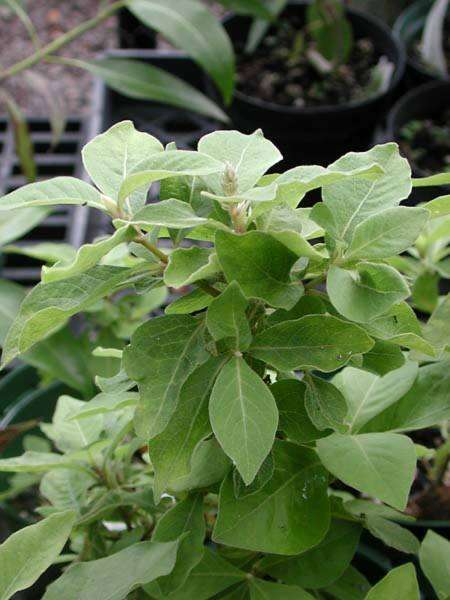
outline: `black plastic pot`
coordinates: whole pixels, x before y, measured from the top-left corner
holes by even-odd
[[[156,35],[155,31],[146,26],[127,9],[123,8],[119,12],[117,16],[118,20],[118,36],[120,49],[154,49],[156,45]]]
[[[327,164],[351,149],[358,151],[367,149],[371,144],[376,124],[387,109],[393,92],[398,85],[403,75],[405,66],[405,56],[403,45],[382,22],[371,16],[350,8],[348,14],[356,37],[369,37],[373,42],[377,51],[395,64],[395,70],[388,91],[377,94],[370,99],[332,106],[301,108],[281,106],[248,96],[237,90],[230,111],[234,127],[245,132],[251,132],[258,128],[262,128],[264,134],[278,146],[285,157],[284,167],[299,164]],[[251,23],[250,17],[234,16],[226,21],[225,26],[232,40],[237,41],[245,40]],[[304,0],[291,1],[282,18],[287,18],[294,13],[304,14],[308,3]]]
[[[414,57],[408,50],[412,45],[422,34],[427,16],[433,4],[433,0],[418,0],[410,6],[399,16],[394,25],[394,33],[401,39],[405,46],[407,51],[407,66],[405,80],[405,85],[409,89],[431,81],[439,80],[445,78],[443,76],[429,68]]]
[[[395,141],[401,145],[400,131],[410,120],[429,118],[438,114],[450,106],[450,81],[434,81],[412,90],[400,99],[394,106],[389,113],[387,120],[386,137],[389,140]],[[412,205],[428,201],[440,195],[450,193],[450,189],[448,186],[442,187],[434,187],[414,188],[410,197],[406,203]],[[412,166],[414,176],[418,177],[422,177],[426,175],[422,170],[413,164]]]

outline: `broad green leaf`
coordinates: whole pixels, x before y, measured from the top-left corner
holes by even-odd
[[[0,198],[0,211],[21,208],[44,206],[73,204],[80,205],[86,204],[91,207],[97,208],[103,210],[104,208],[101,199],[101,194],[93,187],[84,181],[71,177],[58,177],[48,180],[26,185]]]
[[[163,431],[169,422],[177,404],[181,387],[191,372],[201,363],[205,361],[208,356],[204,347],[204,322],[187,315],[172,315],[151,319],[139,327],[132,336],[130,345],[125,348],[123,356],[123,365],[130,378],[138,383],[140,400],[135,417],[135,423],[138,434],[143,438],[153,437]]]
[[[439,352],[442,357],[448,346],[450,338],[450,293],[442,299],[442,300],[433,312],[423,329],[424,336]]]
[[[151,183],[176,176],[206,176],[212,173],[221,172],[223,168],[221,163],[208,155],[193,151],[181,150],[172,150],[153,154],[137,163],[125,179],[120,187],[118,197],[119,203],[123,202],[126,198],[141,188],[148,188]]]
[[[276,310],[266,317],[267,324],[271,326],[286,321],[292,321],[308,315],[314,315],[323,314],[327,312],[324,302],[320,298],[313,296],[308,296],[304,295],[292,309],[288,311],[281,309]]]
[[[3,345],[9,328],[17,314],[18,309],[25,296],[26,291],[23,287],[16,283],[5,279],[0,279],[0,345]]]
[[[190,248],[180,248],[173,251],[170,255],[168,264],[164,272],[164,281],[167,286],[177,288],[189,285],[199,280],[209,278],[220,271],[220,267],[218,263],[216,254],[205,248],[194,246]]]
[[[415,521],[415,518],[411,516],[396,510],[384,504],[379,503],[375,501],[358,498],[359,499],[354,499],[345,501],[343,507],[345,511],[360,518],[373,517],[380,517],[384,519],[407,523]]]
[[[48,471],[59,468],[66,469],[71,468],[85,471],[85,467],[80,463],[72,459],[67,455],[64,456],[59,454],[44,452],[28,451],[20,456],[11,458],[0,459],[0,472],[23,472],[36,473]]]
[[[43,242],[39,243],[34,243],[23,245],[9,245],[2,248],[2,252],[5,253],[18,254],[36,259],[46,263],[53,264],[59,261],[64,262],[71,262],[75,257],[76,253],[76,249],[72,246],[70,244],[54,242]],[[28,209],[24,212],[22,208],[22,214],[26,213]],[[21,209],[16,209],[20,211]]]
[[[449,391],[450,387],[450,361],[444,361],[433,364],[426,365],[419,368],[418,376],[414,384],[406,395],[378,415],[365,425],[364,431],[394,431],[398,432],[422,429],[437,425],[450,417]]]
[[[70,421],[80,420],[97,415],[106,414],[112,412],[123,410],[124,408],[136,406],[139,398],[139,394],[135,392],[125,391],[119,391],[117,392],[101,392],[94,397],[89,402],[85,402],[79,405],[78,409],[73,410],[69,418]]]
[[[372,181],[361,178],[337,182],[323,188],[322,196],[325,205],[332,213],[335,225],[335,230],[328,232],[337,239],[350,243],[357,225],[372,215],[380,212],[385,209],[395,207],[411,193],[411,170],[407,160],[400,156],[397,144],[393,143],[388,143],[376,146],[367,152],[356,153],[350,151],[327,168],[331,169],[347,170],[365,166],[376,163],[384,169],[384,173]]]
[[[199,564],[192,570],[184,585],[170,596],[171,600],[204,600],[208,600],[215,595],[232,586],[241,581],[246,581],[246,573],[241,571],[225,560],[215,551],[208,547],[205,547],[203,557]]]
[[[343,432],[348,429],[344,423],[347,408],[344,397],[337,387],[328,381],[322,378],[309,375],[306,380],[305,407],[309,417],[314,425],[321,431],[331,429]]]
[[[147,584],[161,576],[168,575],[174,567],[177,554],[178,542],[159,543],[146,541],[133,545],[108,557],[88,562],[83,562],[72,565],[63,575],[48,587],[42,600],[92,600],[93,595],[99,600],[123,600],[135,587]]]
[[[225,339],[231,339],[233,344],[235,344],[235,349],[243,351],[247,349],[251,342],[252,336],[249,323],[246,316],[246,310],[248,306],[248,302],[241,290],[237,281],[232,281],[219,297],[213,299],[208,308],[206,316],[206,321],[207,327],[214,340],[219,341]]]
[[[191,110],[222,122],[227,122],[229,119],[216,103],[180,78],[174,76],[162,69],[138,60],[132,60],[121,58],[104,58],[99,60],[85,61],[77,60],[77,66],[85,69],[94,75],[103,79],[110,88],[127,97],[139,100],[152,100],[183,108],[187,107]]]
[[[411,307],[406,302],[402,302],[394,306],[384,314],[363,326],[371,336],[411,349],[417,350],[431,356],[435,356],[435,350],[432,345],[423,338],[421,327],[416,315]]]
[[[44,474],[40,484],[39,491],[41,495],[49,501],[51,505],[59,510],[74,510],[79,516],[86,498],[86,494],[88,490],[95,482],[94,477],[84,473],[70,469],[55,469]]]
[[[208,307],[211,303],[213,299],[211,295],[198,288],[177,299],[166,307],[165,312],[166,315],[184,314],[189,314],[194,313]]]
[[[243,192],[237,192],[230,195],[220,195],[205,191],[201,191],[202,200],[208,199],[217,202],[227,208],[234,204],[240,204],[248,206],[251,211],[252,216],[256,216],[264,213],[269,210],[275,203],[277,188],[276,184],[259,187],[255,187]]]
[[[222,369],[217,378],[212,391],[209,406],[209,410],[211,425],[215,435],[225,452],[234,462],[244,481],[248,485],[252,482],[273,444],[278,423],[278,410],[274,399],[269,389],[257,374],[252,370],[241,356],[234,356]]]
[[[272,478],[274,471],[274,462],[272,453],[269,453],[259,469],[253,481],[250,485],[246,485],[241,476],[238,470],[233,470],[234,493],[237,498],[250,494],[252,494],[260,490]]]
[[[33,525],[24,528],[10,536],[0,547],[0,600],[8,600],[17,592],[31,586],[40,576],[56,560],[63,548],[71,532],[75,517],[75,513],[71,511],[65,511],[51,516]]]
[[[82,151],[83,164],[94,183],[103,193],[116,202],[118,198],[118,192],[123,182],[138,163],[142,161],[142,157],[163,151],[163,146],[156,138],[144,132],[137,131],[131,121],[123,121],[114,125],[105,132],[97,136],[86,145]],[[130,207],[133,213],[145,204],[146,196],[146,191],[135,194],[132,198]]]
[[[189,227],[194,227],[206,223],[207,219],[197,216],[189,205],[185,202],[173,199],[169,199],[153,204],[148,204],[134,215],[129,224],[138,226],[145,230],[150,231],[156,227],[169,227],[175,229],[181,229]],[[126,221],[118,221],[121,225],[126,223]]]
[[[189,473],[185,476],[175,479],[171,485],[172,490],[176,493],[213,487],[217,492],[217,486],[224,478],[230,469],[231,462],[218,443],[214,438],[210,438],[199,443],[196,447],[192,455]]]
[[[87,403],[69,396],[64,395],[59,397],[51,424],[41,424],[41,428],[47,437],[53,441],[56,447],[62,452],[68,452],[78,450],[90,445],[97,441],[103,429],[103,419],[101,415],[92,415],[83,421],[71,420],[72,415],[81,409]]]
[[[215,239],[217,255],[228,282],[236,281],[246,296],[261,299],[275,307],[289,309],[298,301],[303,292],[299,284],[289,282],[290,271],[298,257],[267,233],[252,231],[243,235],[239,235],[218,231]]]
[[[429,211],[431,219],[438,218],[444,216],[450,215],[450,195],[445,195],[436,198],[428,202],[424,206],[424,208]],[[449,178],[449,184],[450,182],[450,176]]]
[[[441,173],[425,177],[417,178],[412,178],[412,183],[413,187],[425,187],[441,185],[450,185],[450,173],[446,172]]]
[[[265,557],[260,563],[261,570],[269,574],[276,579],[280,579],[289,584],[296,585],[310,589],[326,587],[341,577],[354,557],[362,529],[361,525],[346,521],[332,520],[330,528],[322,541],[315,547],[297,556],[291,557]]]
[[[295,379],[285,379],[277,382],[270,387],[272,393],[276,401],[279,412],[279,429],[283,431],[290,440],[300,444],[308,443],[326,435],[325,433],[317,429],[311,420],[305,407],[305,397],[306,387],[303,382]]]
[[[407,529],[394,522],[388,520],[378,516],[368,516],[366,519],[366,526],[372,535],[382,540],[385,544],[398,550],[407,553],[415,554],[418,552],[420,544],[417,538]]]
[[[43,207],[34,207],[25,209],[23,208],[0,212],[0,246],[7,244],[23,237],[29,231],[30,231],[47,217],[51,209]]]
[[[346,420],[352,433],[357,432],[369,421],[388,407],[400,400],[411,388],[418,374],[418,364],[409,361],[402,367],[392,371],[383,376],[376,375],[367,371],[351,367],[347,367],[338,373],[333,379],[333,383],[342,393],[346,401],[348,409]]]
[[[212,357],[192,372],[181,387],[176,407],[165,429],[149,442],[149,453],[152,464],[155,470],[155,476],[153,493],[156,501],[158,501],[162,493],[172,489],[172,484],[177,480],[189,474],[192,456],[198,444],[211,433],[211,426],[209,422],[208,405],[212,387],[216,377],[225,362],[227,357]]]
[[[327,587],[325,591],[338,600],[364,600],[366,595],[370,588],[370,585],[366,578],[353,567],[349,566],[340,579],[339,579],[331,585]]]
[[[220,89],[226,103],[231,102],[234,86],[234,54],[230,39],[216,16],[211,13],[208,8],[192,0],[179,0],[176,5],[170,5],[164,0],[128,0],[127,6],[139,20],[149,27],[158,31],[176,47],[189,54],[195,61],[199,63],[212,78]]]
[[[345,317],[351,320],[363,323],[368,322],[384,313],[394,305],[405,299],[411,294],[406,282],[402,275],[391,266],[376,263],[359,262],[352,271],[332,265],[329,270],[327,278],[327,289],[330,300],[335,308]]]
[[[136,236],[136,232],[130,227],[125,226],[117,230],[114,234],[103,239],[90,244],[83,245],[77,252],[73,260],[68,263],[66,261],[58,262],[54,265],[50,267],[43,266],[41,279],[43,283],[48,283],[80,275],[96,265],[103,257],[120,244],[129,242]]]
[[[284,585],[252,577],[248,583],[250,591],[250,600],[313,600],[313,596],[304,590],[296,586]]]
[[[379,499],[402,511],[406,507],[409,491],[413,480],[416,463],[416,455],[412,441],[405,436],[389,433],[374,433],[354,435],[343,435],[335,433],[330,436],[317,441],[318,454],[324,465],[331,473],[348,485],[360,491]]]
[[[205,532],[205,525],[203,499],[203,494],[193,494],[178,503],[162,516],[157,524],[152,538],[152,542],[168,542],[180,539],[175,566],[171,573],[159,578],[149,585],[148,592],[154,587],[159,593],[155,597],[165,597],[182,586],[192,570],[200,561],[203,555],[203,547]]]
[[[354,169],[350,162],[344,163],[340,166],[336,167],[330,166],[326,168],[318,165],[302,165],[289,170],[275,179],[279,190],[278,195],[278,199],[292,208],[296,208],[307,192],[322,187],[343,181],[361,178],[366,179],[371,182],[384,173],[383,167],[375,161],[367,161],[366,164],[356,165]]]
[[[413,563],[408,563],[390,571],[387,575],[370,590],[364,600],[391,600],[394,598],[399,598],[411,600],[420,600],[420,593],[417,581],[415,569]]]
[[[236,176],[236,189],[238,193],[247,191],[254,187],[267,170],[282,159],[281,154],[271,141],[265,138],[260,130],[248,135],[235,131],[216,131],[201,138],[198,145],[198,151],[214,158],[222,163],[222,172],[208,176],[205,180],[213,193],[218,194],[223,194],[223,181],[222,176],[226,166],[230,164]]]
[[[363,368],[372,372],[378,375],[384,375],[403,366],[405,362],[405,358],[401,349],[398,345],[388,342],[377,340],[371,350],[363,356]]]
[[[126,286],[142,267],[134,269],[105,266],[96,266],[84,273],[66,280],[58,281],[46,284],[39,284],[30,292],[22,303],[18,314],[10,328],[5,342],[1,365],[5,365],[18,355],[27,351],[35,344],[57,330],[73,315],[84,310],[105,296],[113,293]]]
[[[285,321],[268,328],[256,336],[250,349],[250,353],[255,357],[267,362],[276,368],[285,371],[303,368],[316,368],[325,372],[330,372],[344,365],[353,355],[369,351],[373,347],[373,342],[361,327],[329,315],[308,315],[292,321]]]
[[[213,540],[219,543],[256,551],[287,555],[298,554],[318,544],[324,538],[329,526],[329,502],[326,491],[328,483],[327,476],[316,455],[312,450],[292,443],[276,440],[274,447],[275,472],[272,478],[259,492],[236,499],[234,495],[233,476],[229,475],[223,482],[220,493],[218,517],[213,533]]]
[[[373,214],[356,226],[349,247],[345,253],[344,257],[349,260],[360,259],[376,259],[387,258],[401,253],[411,246],[419,236],[429,217],[429,212],[422,208],[399,206]]]
[[[450,594],[450,542],[432,530],[429,530],[426,535],[421,545],[419,553],[420,565],[423,571],[435,590],[439,600],[446,600]]]

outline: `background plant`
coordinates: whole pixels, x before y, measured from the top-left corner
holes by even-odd
[[[47,591],[44,598],[123,598],[127,597],[216,598],[343,598],[350,585],[358,598],[370,600],[400,597],[420,599],[414,567],[410,563],[398,568],[372,588],[351,564],[363,528],[408,555],[418,554],[425,573],[442,599],[449,595],[448,541],[430,532],[422,544],[402,524],[418,456],[425,453],[406,433],[437,425],[449,418],[448,320],[439,319],[449,300],[443,297],[424,326],[408,304],[411,279],[399,272],[394,259],[420,240],[434,220],[450,214],[449,198],[445,195],[423,207],[399,206],[415,185],[447,184],[448,174],[416,180],[395,144],[384,144],[362,153],[350,153],[327,167],[301,166],[281,174],[266,174],[282,157],[260,131],[248,136],[235,131],[216,132],[202,138],[196,152],[165,147],[127,121],[116,125],[84,147],[83,159],[94,185],[66,177],[28,185],[0,199],[1,210],[60,204],[84,204],[109,214],[116,230],[109,239],[81,248],[71,262],[44,269],[42,281],[24,300],[6,338],[2,360],[4,365],[65,325],[73,315],[122,290],[192,286],[192,290],[167,306],[164,316],[151,318],[134,331],[125,349],[102,349],[99,353],[120,359],[122,368],[110,379],[97,379],[98,393],[90,402],[61,397],[52,423],[42,427],[57,451],[42,447],[0,462],[2,472],[41,474],[44,520],[11,536],[0,548],[2,599],[31,584],[58,556],[70,537],[70,547],[61,560],[73,563]],[[130,247],[127,265],[98,264],[102,258],[124,242]],[[322,200],[311,209],[296,207],[308,191],[321,188]],[[153,182],[160,183],[160,202],[146,204],[147,191]]]

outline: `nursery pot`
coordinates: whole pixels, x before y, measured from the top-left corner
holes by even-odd
[[[118,22],[118,33],[119,47],[125,49],[152,49],[156,47],[156,33],[135,17],[133,13],[126,8],[124,8],[119,11],[117,16]]]
[[[444,76],[435,72],[419,61],[409,50],[411,46],[422,34],[427,16],[433,4],[433,0],[418,0],[410,6],[399,16],[394,25],[394,32],[405,45],[407,54],[407,65],[405,79],[405,84],[407,88],[412,88],[435,80],[444,79]]]
[[[379,93],[368,99],[341,104],[317,107],[286,107],[252,97],[237,90],[229,112],[235,128],[248,133],[261,128],[266,136],[274,142],[285,157],[285,166],[289,167],[298,164],[327,164],[350,150],[358,151],[367,149],[370,145],[376,124],[388,106],[391,95],[403,76],[405,65],[405,54],[402,44],[382,22],[371,16],[353,9],[348,9],[347,14],[357,38],[366,37],[371,39],[378,54],[385,55],[396,66],[387,91]],[[237,41],[245,40],[251,24],[251,19],[243,16],[233,16],[226,21],[225,26],[232,40]],[[304,0],[291,1],[283,14],[283,18],[289,19],[290,15],[300,13],[303,18],[308,3]]]
[[[409,122],[413,120],[430,118],[438,114],[450,106],[450,81],[433,81],[408,92],[394,106],[389,113],[387,120],[387,126],[386,133],[387,139],[401,143],[400,131]],[[440,195],[450,193],[450,188],[447,186],[437,186],[435,187],[414,188],[413,191],[406,204],[415,205],[421,202],[426,202]],[[423,177],[427,175],[419,168],[413,164],[412,169],[415,177]]]

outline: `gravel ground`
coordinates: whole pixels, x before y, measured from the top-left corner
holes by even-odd
[[[92,76],[82,70],[56,64],[43,63],[31,69],[40,75],[38,84],[22,74],[9,80],[4,87],[11,93],[26,114],[34,116],[43,116],[49,113],[48,103],[38,91],[41,86],[45,86],[59,103],[67,114],[81,114],[89,111]],[[101,0],[25,0],[24,5],[38,33],[41,43],[46,44],[80,23],[92,17],[97,13]],[[3,68],[9,66],[34,52],[34,48],[21,21],[4,7],[0,7],[0,61]],[[92,58],[102,51],[117,45],[116,32],[116,19],[113,17],[82,36],[60,51],[59,55],[84,59]]]

